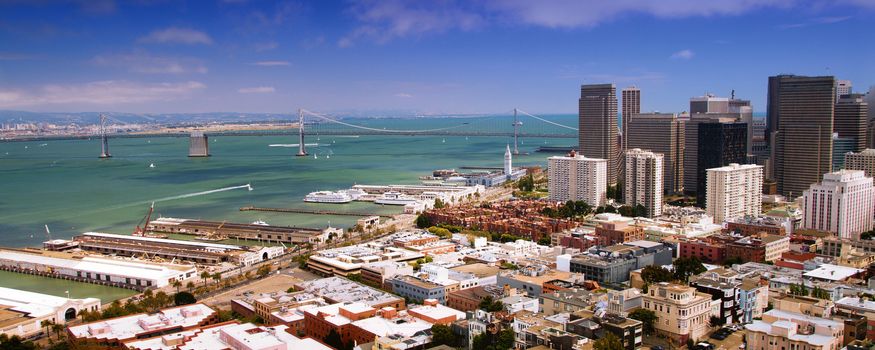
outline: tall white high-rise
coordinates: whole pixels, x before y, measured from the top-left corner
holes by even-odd
[[[852,82],[849,80],[836,80],[836,100],[837,100],[842,97],[841,96],[850,94],[852,91]]]
[[[642,205],[647,209],[647,217],[653,217],[660,216],[662,211],[663,187],[663,154],[662,154],[636,148],[625,151],[625,156],[624,203],[631,206]]]
[[[512,154],[510,150],[509,145],[507,145],[506,152],[504,156],[504,173],[507,177],[512,175]]]
[[[761,214],[762,200],[763,166],[749,164],[741,165],[733,163],[727,166],[707,169],[706,190],[706,213],[713,217],[715,223],[721,223],[727,220],[748,216],[755,216]]]
[[[835,172],[823,174],[823,182],[811,185],[809,189],[803,192],[803,219],[802,228],[811,229],[836,233],[842,239],[855,239],[859,238],[860,233],[872,230],[875,211],[875,189],[872,178],[866,177],[863,170],[841,170]]]
[[[555,201],[582,200],[592,206],[603,206],[606,201],[607,177],[607,159],[587,158],[572,151],[568,156],[556,156],[548,158],[548,181],[549,199]]]

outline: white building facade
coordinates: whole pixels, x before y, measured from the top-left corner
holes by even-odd
[[[594,207],[605,205],[606,200],[607,178],[607,160],[603,159],[589,158],[579,155],[573,151],[567,156],[556,156],[548,158],[548,187],[550,200],[564,202],[570,200],[576,201],[581,200]]]
[[[858,239],[860,234],[873,229],[873,213],[875,213],[875,188],[873,188],[873,179],[865,176],[864,172],[860,170],[840,170],[840,171],[824,174],[822,183],[812,184],[808,190],[804,191],[802,204],[803,214],[802,227],[806,229],[812,229],[836,233],[842,239]]]
[[[845,154],[844,168],[848,170],[862,170],[865,172],[865,176],[872,177],[875,175],[875,149],[866,149],[858,153],[850,152]]]
[[[706,190],[706,213],[714,218],[714,223],[721,223],[727,220],[748,216],[756,216],[761,213],[762,201],[763,166],[751,164],[740,165],[734,163],[727,166],[707,169]]]
[[[647,209],[647,217],[653,218],[662,215],[663,187],[663,154],[662,154],[636,148],[626,151],[625,158],[624,200],[625,204],[632,206],[641,205]]]

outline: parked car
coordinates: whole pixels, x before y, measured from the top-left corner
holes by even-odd
[[[664,350],[664,347],[659,345],[655,345],[657,346],[653,346],[652,345],[651,350]]]

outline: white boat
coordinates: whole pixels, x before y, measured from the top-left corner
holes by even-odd
[[[346,190],[344,190],[339,192],[343,192],[350,196],[353,200],[357,200],[363,196],[367,195],[368,193],[360,189],[354,188]]]
[[[326,203],[348,203],[354,200],[350,195],[345,192],[341,191],[336,192],[328,191],[318,191],[307,194],[304,199],[305,202]]]
[[[266,222],[262,220],[258,220],[251,223],[253,225],[265,226],[269,226],[270,225]]]
[[[418,203],[417,199],[407,196],[399,192],[393,191],[388,191],[374,201],[376,204],[393,205],[404,205]]]
[[[149,168],[155,168],[155,167],[154,163],[150,163]]]

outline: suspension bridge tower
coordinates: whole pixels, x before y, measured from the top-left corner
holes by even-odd
[[[101,153],[99,158],[110,158],[111,156],[109,151],[108,140],[106,132],[106,121],[107,117],[101,113],[100,118],[100,122],[99,131],[101,138]]]
[[[514,107],[514,120],[513,124],[514,132],[513,139],[514,137],[514,145],[513,154],[518,156],[519,152],[518,147],[519,127],[522,126],[522,122],[519,121],[518,116],[518,109]]]
[[[295,156],[307,156],[305,145],[304,116],[303,109],[299,109],[298,112],[299,134],[299,148],[298,152]]]

